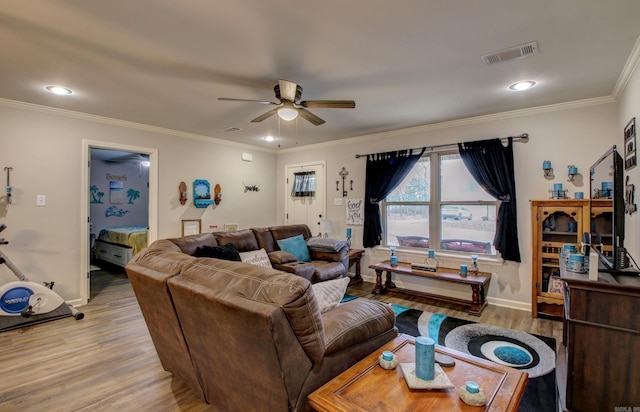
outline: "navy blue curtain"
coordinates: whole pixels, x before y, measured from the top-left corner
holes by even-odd
[[[460,155],[465,165],[473,177],[486,192],[502,202],[498,210],[496,232],[493,244],[500,253],[503,259],[517,262],[521,262],[518,240],[517,225],[516,194],[514,171],[513,148],[513,138],[509,136],[506,148],[500,138],[458,144]]]
[[[419,154],[413,154],[413,149],[367,155],[364,212],[364,224],[363,247],[373,247],[381,244],[382,234],[382,226],[379,203],[386,198],[386,196],[398,186],[411,170],[418,161],[426,149],[423,147]]]

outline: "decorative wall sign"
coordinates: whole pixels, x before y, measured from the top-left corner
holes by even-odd
[[[363,208],[363,199],[356,199],[348,198],[346,206],[346,225],[362,225],[364,221]]]
[[[637,165],[636,137],[635,116],[628,123],[624,130],[625,154],[625,170],[631,169]]]
[[[249,191],[252,192],[259,192],[259,190],[260,190],[258,185],[251,185],[249,186],[243,183],[245,193]]]
[[[212,199],[209,182],[206,180],[199,179],[194,181],[194,206],[197,208],[205,208],[214,203],[214,200]]]
[[[182,237],[201,233],[201,219],[182,219]]]

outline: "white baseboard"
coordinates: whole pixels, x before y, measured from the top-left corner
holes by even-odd
[[[82,300],[80,299],[73,299],[75,300],[70,300],[65,302],[74,307],[77,307],[82,305]]]

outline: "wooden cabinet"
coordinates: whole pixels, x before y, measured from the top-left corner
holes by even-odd
[[[558,375],[558,386],[562,410],[575,411],[598,411],[631,410],[640,406],[640,391],[638,385],[640,377],[640,317],[637,312],[640,307],[640,277],[632,274],[613,275],[601,272],[598,281],[588,281],[588,275],[564,271],[561,278],[565,283],[565,296],[566,300],[563,338],[565,349],[564,354],[557,357],[557,370],[565,372]]]
[[[531,202],[532,208],[532,244],[533,248],[532,261],[532,317],[545,316],[555,318],[562,318],[564,298],[562,291],[562,283],[560,279],[560,267],[559,262],[560,252],[563,244],[568,243],[579,245],[584,231],[588,231],[589,225],[589,200],[536,200]]]

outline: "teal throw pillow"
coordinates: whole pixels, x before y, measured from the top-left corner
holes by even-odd
[[[295,256],[299,262],[310,262],[310,255],[306,244],[303,235],[298,235],[293,237],[276,241],[278,245],[281,250],[289,253]]]

